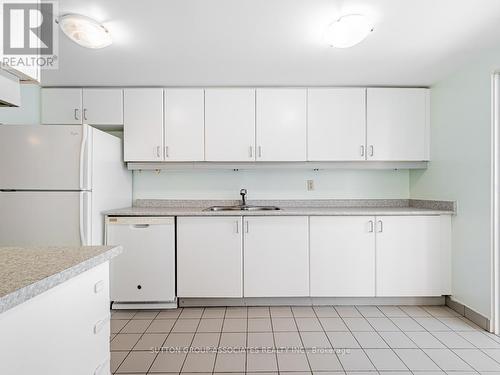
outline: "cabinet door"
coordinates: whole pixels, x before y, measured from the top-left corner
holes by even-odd
[[[429,160],[429,90],[417,88],[367,88],[367,149],[368,160],[391,161],[416,161]]]
[[[83,122],[87,124],[96,125],[123,125],[123,89],[83,89]]]
[[[110,261],[111,300],[119,302],[130,302],[173,301],[175,297],[175,237],[174,218],[165,217],[161,218],[124,218],[114,218],[114,222],[108,219],[106,229],[106,245],[121,245],[124,253]]]
[[[446,250],[441,245],[440,216],[385,216],[376,218],[377,222],[376,245],[376,262],[377,288],[376,295],[385,297],[414,296],[441,296],[444,292],[443,277],[446,277],[447,266],[444,262],[443,254]]]
[[[374,217],[366,216],[351,216],[345,217],[338,216],[334,217],[310,217],[310,228],[311,296],[316,297],[375,297],[375,250]]]
[[[365,160],[366,152],[365,148],[366,110],[366,97],[364,88],[319,88],[315,89],[308,89],[308,161],[348,161]]]
[[[205,156],[207,161],[255,161],[255,90],[253,89],[205,89]]]
[[[245,217],[244,222],[245,233],[244,246],[244,297],[278,297],[309,296],[308,217]]]
[[[163,146],[163,89],[150,88],[124,89],[124,155],[125,161],[162,161],[164,153]]]
[[[257,161],[306,161],[306,89],[257,89],[256,94],[256,131]]]
[[[242,297],[242,217],[178,217],[177,222],[177,297]]]
[[[168,161],[204,161],[204,93],[203,89],[167,89],[165,92],[165,159]]]
[[[69,125],[74,124],[82,124],[82,89],[74,88],[41,88],[41,118],[42,124],[65,124]]]

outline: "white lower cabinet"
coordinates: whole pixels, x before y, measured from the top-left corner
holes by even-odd
[[[450,231],[450,216],[385,216],[377,217],[376,230],[376,274],[377,296],[383,297],[426,296],[438,296],[450,294],[449,285],[451,261],[449,241]]]
[[[418,297],[450,295],[451,263],[450,239],[451,235],[451,217],[447,215],[422,215],[418,216],[297,216],[203,217],[178,218],[177,237],[177,275],[178,297]]]
[[[178,217],[177,222],[177,291],[178,297],[243,297],[242,280],[242,217]]]
[[[308,244],[308,217],[244,217],[244,297],[278,297],[309,296],[309,267]]]
[[[336,216],[334,217],[310,217],[310,252],[311,274],[311,297],[375,297],[375,247],[374,224],[375,218],[371,216]]]
[[[111,300],[117,302],[169,302],[175,300],[175,219],[171,217],[109,217],[106,221],[106,245],[122,245],[123,253],[118,257],[112,259],[110,265],[111,287]]]
[[[0,374],[8,374],[25,375],[29,374],[74,375],[99,375],[110,374],[110,348],[109,344],[110,330],[109,293],[109,263],[105,262],[31,299],[0,314],[0,353],[4,353],[0,362]]]

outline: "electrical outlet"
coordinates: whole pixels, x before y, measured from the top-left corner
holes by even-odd
[[[314,189],[314,180],[307,180],[307,190],[309,191],[313,191]]]

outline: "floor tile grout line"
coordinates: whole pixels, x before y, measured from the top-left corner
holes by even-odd
[[[339,314],[340,318],[349,331],[356,341],[360,347],[360,348],[368,359],[372,365],[375,370],[376,371],[378,372],[379,371],[373,362],[364,349],[359,341],[353,333],[353,332],[349,326],[346,323],[343,317]],[[367,322],[369,321],[365,319]],[[360,371],[358,370],[357,370],[355,371]],[[406,367],[406,364],[405,365]]]
[[[168,338],[172,332],[173,328],[179,319],[181,314],[182,314],[183,309],[182,307],[177,316],[177,317],[169,332],[165,338],[160,348],[160,349],[163,348]],[[158,357],[158,354],[159,356],[160,352],[158,352],[153,360],[150,365],[147,371],[146,372],[148,375],[151,368],[155,362]],[[136,344],[137,346],[137,343]]]
[[[500,360],[499,362],[498,360],[494,358],[486,352],[485,353],[485,349],[487,350],[491,348],[482,348],[484,349],[478,348],[478,349],[495,362],[499,364],[500,364]],[[494,348],[493,350],[495,350]]]
[[[426,332],[430,334],[434,337],[427,329],[420,324],[411,316],[402,310],[404,313],[418,325],[423,328],[424,331],[405,331],[401,329],[401,331],[408,339],[414,343],[417,347],[416,349],[410,349],[413,350],[419,350],[423,352],[425,356],[429,358],[429,360],[437,366],[441,371],[445,372],[424,350],[413,340],[412,340],[410,336],[408,336],[407,332]],[[397,326],[397,325],[389,316],[388,318]],[[428,312],[432,317],[433,315],[424,308],[424,310]],[[399,358],[399,356],[395,350],[394,351]],[[414,370],[410,370],[411,372],[416,371]],[[397,307],[401,310],[401,309],[398,305]],[[400,328],[399,325],[398,328]]]
[[[313,310],[315,314],[318,319],[319,323],[323,330],[323,332],[325,335],[332,348],[337,359],[342,369],[342,370],[346,375],[346,371],[342,362],[340,359],[336,349],[333,344],[333,343],[327,333],[320,318],[318,317],[317,313],[313,308]],[[337,314],[338,316],[338,312],[333,305],[331,306]],[[340,314],[339,317],[340,319]],[[343,348],[346,349],[348,348]]]
[[[188,352],[185,357],[180,368],[179,373],[182,373],[182,371],[184,367],[188,357],[190,353],[190,348],[192,347],[196,334],[196,333],[201,322],[201,317],[200,317],[196,328],[194,332],[193,336],[190,343],[188,347]],[[205,308],[202,308],[202,309],[203,310],[201,315],[202,317],[205,310]]]
[[[304,344],[302,337],[300,333],[300,330],[298,325],[297,322],[293,308],[291,308],[292,312],[292,316],[294,320],[294,322],[297,328],[297,333],[299,337],[300,341],[302,345],[302,349],[304,350],[304,355],[306,358],[309,368],[309,369],[312,374],[313,370]],[[279,361],[278,364],[278,371],[280,371],[279,365]],[[313,314],[316,316],[316,315],[313,309],[311,308],[313,310]],[[316,318],[318,321],[319,324],[319,319],[316,317]]]
[[[137,310],[127,322],[119,331],[115,336],[113,339],[114,340],[119,333],[123,330],[125,326],[127,326],[130,321],[132,320],[133,316],[135,316],[138,311]],[[116,368],[115,372],[113,373],[116,373],[121,366],[125,360],[129,355],[131,351],[128,351],[126,356],[125,356],[120,363]],[[110,341],[110,345],[111,347],[111,343]],[[110,352],[111,354],[111,349]]]
[[[127,354],[123,360],[118,367],[117,367],[115,372],[117,372],[123,364],[125,360],[129,357],[130,353],[132,353],[132,350],[129,350]],[[143,333],[142,331],[141,337],[142,337],[149,327],[150,327],[154,320],[154,317],[150,322],[147,327],[146,326]],[[137,311],[135,315],[134,313],[134,317],[137,313]],[[133,320],[133,317],[132,319],[129,320]],[[123,329],[126,325],[122,328]],[[152,361],[151,365],[153,363]],[[127,325],[129,324],[128,322]],[[147,374],[147,371],[146,372]]]
[[[409,371],[411,371],[408,366],[397,353],[389,344],[384,338],[375,328],[366,317],[365,319],[369,325],[373,328],[375,333],[380,337],[392,352],[401,362],[408,370]],[[379,370],[372,361],[372,363],[378,372]],[[366,352],[365,353],[370,360],[372,359],[366,353]],[[383,315],[383,312],[377,307],[377,308]],[[356,339],[355,335],[353,333],[353,335],[355,338]],[[359,341],[358,342],[360,345]]]
[[[273,347],[274,355],[276,363],[276,369],[279,374],[279,368],[277,351],[277,347],[275,335],[273,319],[272,314],[271,308],[270,306],[269,311],[271,318],[271,329],[273,341]],[[289,307],[290,309],[291,311],[291,307]],[[248,333],[247,336],[248,338]],[[248,357],[248,352],[247,355]]]
[[[218,342],[217,345],[215,355],[215,359],[213,364],[211,373],[214,374],[215,372],[215,368],[217,361],[218,354],[220,346],[222,336],[222,332],[225,318],[227,309],[227,307],[225,307],[224,310],[224,312],[222,320],[222,325],[220,329]],[[206,312],[206,309],[205,310]]]

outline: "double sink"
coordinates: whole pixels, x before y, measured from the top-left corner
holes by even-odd
[[[273,211],[280,210],[280,208],[273,206],[264,206],[246,205],[246,198],[247,190],[241,188],[240,193],[242,200],[240,204],[231,206],[213,206],[204,210],[207,211],[217,212],[220,211]]]
[[[236,205],[234,206],[213,206],[206,209],[206,211],[260,211],[267,211],[280,210],[280,208],[273,206],[262,206],[240,205]]]

